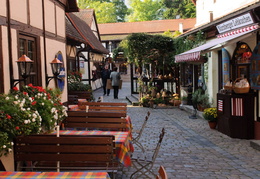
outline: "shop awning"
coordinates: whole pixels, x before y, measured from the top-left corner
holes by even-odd
[[[237,38],[241,37],[245,38],[247,37],[246,34],[250,35],[249,33],[257,30],[258,29],[258,25],[252,25],[252,26],[244,28],[237,30],[232,31],[218,36],[219,38],[212,40],[208,42],[207,43],[190,50],[183,53],[179,54],[175,56],[175,61],[176,63],[183,62],[197,62],[201,61],[201,54],[202,54],[211,50],[212,49],[217,48],[222,46],[227,45],[227,43],[233,41],[231,40],[235,39],[239,41]]]

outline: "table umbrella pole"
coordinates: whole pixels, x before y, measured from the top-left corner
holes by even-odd
[[[60,137],[60,127],[58,124],[56,127],[57,135],[57,137]],[[60,161],[57,161],[57,172],[60,172]],[[59,144],[56,145],[59,146]],[[59,153],[58,152],[58,154],[59,154]]]

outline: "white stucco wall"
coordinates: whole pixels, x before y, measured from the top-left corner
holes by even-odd
[[[40,29],[44,28],[43,27],[42,18],[42,0],[33,0],[32,2],[31,0],[29,6],[30,10],[30,14],[34,14],[31,16],[30,17],[30,23],[31,25]]]
[[[0,16],[6,16],[6,0],[0,0],[0,5],[1,3],[0,10]]]
[[[10,1],[10,7],[11,15],[11,19],[12,19],[16,20],[20,22],[27,23],[27,11],[26,0],[12,0],[14,1]]]
[[[63,9],[57,6],[56,5],[56,9],[57,23],[57,35],[65,37],[66,36],[65,27],[65,13]]]
[[[2,45],[3,61],[3,74],[5,74],[4,76],[4,80],[3,84],[5,84],[4,87],[4,92],[7,93],[10,89],[10,85],[9,80],[10,82],[9,64],[9,60],[8,47],[8,43],[7,38],[2,38],[2,42],[1,46]],[[7,36],[7,27],[3,26],[1,26],[2,35],[5,36]]]
[[[47,73],[49,76],[53,76],[50,63],[55,57],[56,54],[60,51],[61,51],[63,57],[65,69],[66,69],[66,46],[64,43],[54,40],[50,39],[46,39],[46,49],[47,69]],[[64,90],[62,96],[62,102],[68,101],[67,100],[67,81],[65,76],[65,85]],[[56,87],[55,86],[54,80],[51,80],[48,87],[52,88]],[[45,72],[44,70],[42,71],[43,79],[45,79]],[[44,67],[45,65],[43,59],[42,62],[42,66]],[[66,72],[65,71],[67,77],[67,70]],[[43,81],[43,85],[44,83],[46,81]]]
[[[211,58],[210,56],[207,63],[208,67],[208,71],[207,92],[208,93],[210,97],[210,101],[212,104],[212,106],[216,107],[216,95],[218,92],[218,56],[217,51],[212,51],[211,54]]]
[[[196,25],[194,26],[199,26],[203,24],[208,23],[210,19],[210,15],[209,12],[212,11],[213,13],[213,19],[216,19],[221,17],[229,13],[246,6],[255,2],[258,2],[259,0],[216,0],[215,4],[213,0],[197,0],[196,5]]]
[[[54,19],[55,15],[55,5],[50,1],[45,1],[45,27],[46,31],[48,31],[54,33],[55,33],[55,17]]]

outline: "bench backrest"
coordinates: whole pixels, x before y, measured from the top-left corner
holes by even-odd
[[[68,115],[64,121],[63,122],[63,126],[66,128],[83,128],[99,130],[104,130],[123,131],[127,131],[128,129],[126,118],[126,115],[122,113],[96,112],[75,111],[68,111],[67,113]]]
[[[91,111],[105,111],[116,112],[125,113],[126,115],[127,111],[127,104],[125,103],[118,103],[102,102],[79,102],[78,105],[79,105],[79,109],[82,110],[86,110],[86,106],[88,106],[88,110]]]
[[[39,170],[53,170],[57,169],[56,163],[59,161],[61,170],[84,170],[89,169],[93,170],[97,169],[104,170],[109,170],[109,168],[117,166],[117,163],[115,157],[115,145],[114,136],[110,135],[85,136],[73,135],[62,135],[59,137],[52,135],[32,135],[28,136],[21,136],[17,137],[15,141],[14,152],[14,158],[16,162],[29,161],[33,161],[38,163],[29,167],[37,168]]]

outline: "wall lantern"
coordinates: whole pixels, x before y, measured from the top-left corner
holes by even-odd
[[[12,83],[14,88],[20,81],[24,81],[26,85],[26,78],[29,77],[30,73],[32,68],[33,62],[30,58],[25,55],[23,55],[17,60],[19,61],[16,61],[18,66],[19,74],[24,79],[12,79]]]
[[[46,86],[48,86],[49,82],[54,78],[56,79],[57,77],[60,73],[60,71],[62,63],[58,58],[56,58],[50,63],[51,65],[51,67],[53,75],[52,77],[49,77],[47,73],[46,76]]]

